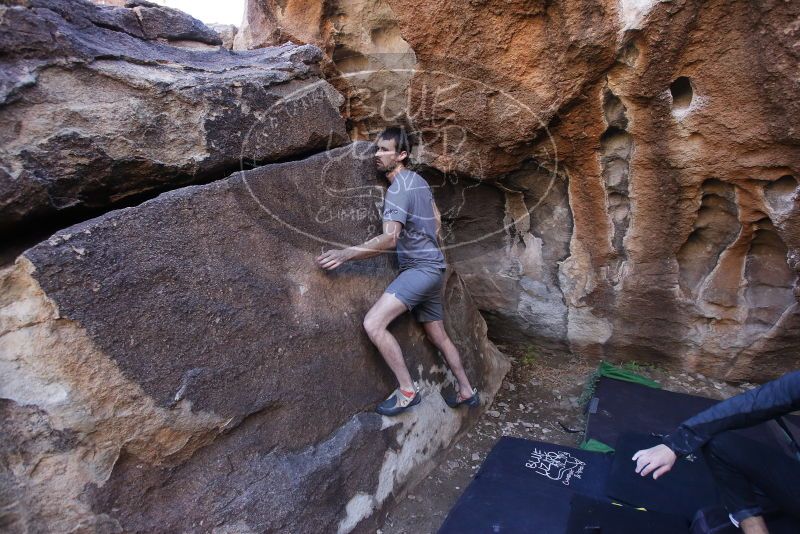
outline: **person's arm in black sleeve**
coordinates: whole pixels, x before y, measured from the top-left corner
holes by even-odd
[[[716,434],[722,431],[748,427],[800,409],[800,371],[795,371],[749,391],[720,402],[684,422],[673,432],[664,438],[664,443],[680,456],[687,455],[698,450]]]
[[[632,459],[636,464],[635,471],[644,477],[652,473],[654,480],[671,470],[678,456],[687,455],[698,450],[715,435],[720,432],[751,426],[800,409],[800,372],[792,372],[762,386],[718,403],[684,422],[675,431],[664,438],[664,443],[648,449],[637,451]]]

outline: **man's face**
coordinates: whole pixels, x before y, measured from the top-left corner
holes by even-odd
[[[376,143],[377,149],[375,156],[375,163],[378,170],[382,172],[389,172],[396,168],[396,166],[404,160],[407,155],[405,151],[399,153],[396,151],[395,140],[393,139],[388,139],[388,140],[379,138]]]

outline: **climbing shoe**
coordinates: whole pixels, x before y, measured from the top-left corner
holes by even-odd
[[[377,413],[386,416],[394,416],[400,414],[421,401],[421,396],[418,385],[414,384],[415,389],[414,394],[411,398],[407,396],[398,388],[384,401],[376,408]]]
[[[467,399],[463,399],[460,394],[460,392],[453,396],[444,396],[444,399],[447,405],[452,408],[456,408],[462,405],[465,405],[469,407],[475,407],[479,406],[480,402],[479,392],[478,394],[477,388],[473,388],[473,395]]]

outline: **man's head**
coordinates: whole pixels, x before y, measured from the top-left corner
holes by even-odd
[[[400,127],[390,127],[383,131],[378,137],[376,141],[377,149],[375,156],[375,161],[377,169],[382,172],[390,172],[400,166],[407,166],[409,163],[409,158],[411,150],[411,144],[404,128]]]

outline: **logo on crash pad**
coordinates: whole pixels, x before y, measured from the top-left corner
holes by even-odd
[[[569,485],[570,480],[574,477],[580,479],[586,463],[580,460],[566,451],[541,451],[535,448],[531,453],[530,458],[525,464],[526,467],[531,469],[538,474],[555,481],[560,481],[565,485]]]

